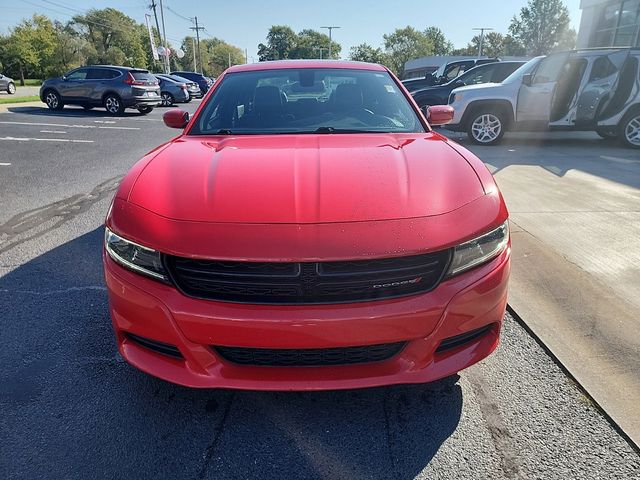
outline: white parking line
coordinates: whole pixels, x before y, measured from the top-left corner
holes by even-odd
[[[11,166],[11,163],[8,163],[0,162],[0,166]]]
[[[94,128],[103,129],[109,129],[132,130],[140,130],[140,127],[131,127],[109,126],[83,125],[58,124],[48,123],[26,122],[22,122],[0,121],[0,124],[24,125],[33,126],[43,126],[58,127],[75,128],[96,129]]]
[[[94,140],[84,140],[68,139],[46,138],[19,137],[0,137],[0,140],[11,141],[38,141],[59,142],[82,143],[94,143]]]
[[[63,134],[67,134],[67,132],[66,131],[54,130],[40,130],[40,133],[46,133]]]

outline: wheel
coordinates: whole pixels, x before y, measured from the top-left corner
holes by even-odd
[[[110,115],[121,115],[124,111],[124,106],[121,99],[117,95],[109,94],[104,99],[103,103],[105,108]]]
[[[505,124],[503,116],[501,113],[490,111],[479,110],[472,115],[467,127],[467,133],[469,138],[473,143],[481,145],[494,145],[500,142],[504,134],[505,128]]]
[[[7,87],[7,93],[10,94],[15,94],[16,91],[16,87],[14,83],[12,82],[10,82]]]
[[[94,107],[91,105],[83,105],[82,108],[87,111],[92,110]]]
[[[161,95],[162,101],[162,106],[168,107],[172,106],[174,102],[174,98],[173,95],[167,92],[163,92]]]
[[[618,138],[618,133],[614,131],[598,129],[596,132],[600,137],[606,140],[610,140]]]
[[[139,107],[138,110],[141,114],[145,115],[153,111],[153,107],[149,106],[145,106],[143,107]]]
[[[193,96],[189,95],[185,103],[187,103],[191,102],[192,98],[192,97]]]
[[[45,102],[50,110],[61,110],[64,106],[61,98],[59,94],[53,90],[48,90],[45,94]]]
[[[620,123],[620,133],[619,135],[625,145],[634,148],[640,148],[640,109],[635,109],[635,110],[628,112]]]

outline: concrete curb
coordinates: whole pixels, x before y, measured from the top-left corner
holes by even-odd
[[[10,103],[0,104],[0,113],[7,112],[10,108],[21,107],[46,107],[46,104],[40,101],[33,101],[31,102],[24,102]]]

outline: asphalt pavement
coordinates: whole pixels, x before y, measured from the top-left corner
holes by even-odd
[[[114,119],[97,110],[68,109],[54,114],[38,107],[12,108],[0,116],[0,319],[2,326],[0,358],[0,472],[5,479],[281,478],[408,479],[412,478],[473,479],[561,479],[640,478],[640,456],[617,432],[527,332],[507,314],[501,345],[495,354],[456,377],[431,384],[333,392],[303,393],[275,393],[185,389],[157,380],[130,367],[118,356],[112,333],[101,266],[102,221],[120,177],[144,153],[177,133],[161,125],[161,108],[144,117],[133,113]]]

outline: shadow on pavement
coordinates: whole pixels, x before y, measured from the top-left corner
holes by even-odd
[[[472,151],[493,168],[492,173],[496,173],[509,166],[518,165],[538,166],[558,176],[564,176],[569,170],[577,170],[633,187],[640,188],[640,150],[625,147],[611,139],[602,139],[592,132],[559,132],[513,133],[507,134],[498,146],[478,146],[469,141],[466,136],[440,129],[439,133],[444,134]]]
[[[160,381],[129,366],[117,355],[107,308],[107,298],[102,277],[100,251],[103,232],[100,227],[29,262],[0,278],[0,304],[3,346],[0,356],[3,366],[0,376],[0,433],[3,443],[0,470],[9,478],[48,478],[54,468],[56,478],[286,478],[411,479],[420,473],[459,424],[463,405],[462,391],[455,377],[434,384],[347,391],[304,393],[191,390]]]
[[[16,106],[6,109],[13,113],[17,113],[29,115],[48,117],[76,117],[99,118],[112,118],[135,117],[144,116],[141,113],[133,109],[126,109],[122,115],[110,115],[103,108],[97,107],[91,110],[85,110],[80,107],[66,107],[62,110],[56,111],[48,109],[46,106]]]

